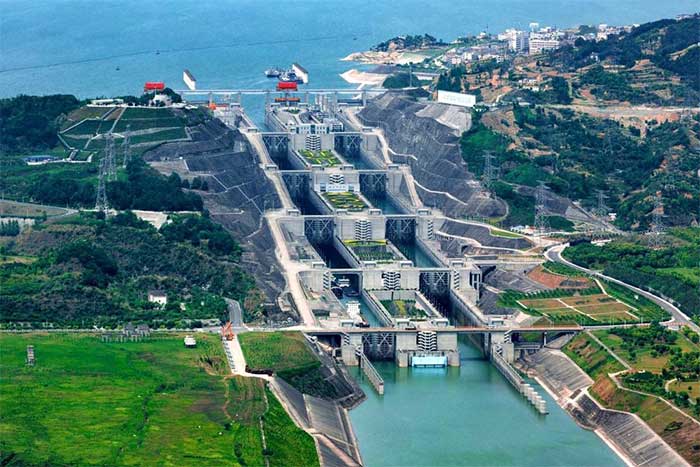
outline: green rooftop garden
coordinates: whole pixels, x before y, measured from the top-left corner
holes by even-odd
[[[381,303],[383,307],[387,310],[392,317],[397,318],[426,319],[426,313],[422,310],[416,307],[416,302],[407,300],[382,300]]]
[[[362,261],[392,262],[400,259],[400,257],[393,252],[386,240],[365,241],[347,240],[343,242],[354,252],[354,254]]]
[[[354,212],[359,212],[367,208],[367,204],[362,200],[358,194],[351,192],[337,192],[335,193],[324,193],[323,195],[331,204],[335,209],[345,209]]]
[[[336,157],[333,151],[327,150],[316,151],[304,150],[299,150],[299,154],[304,158],[311,164],[316,165],[321,165],[327,167],[332,167],[340,165],[341,161]]]

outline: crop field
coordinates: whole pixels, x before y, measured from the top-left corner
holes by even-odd
[[[304,465],[317,463],[312,439],[296,427],[261,381],[231,376],[217,335],[197,334],[197,349],[184,349],[182,335],[160,335],[140,342],[104,343],[95,335],[33,333],[20,335],[0,335],[0,375],[0,459],[14,465],[111,465],[178,466],[263,465],[265,456],[261,442],[261,429],[283,433],[279,436],[267,436],[269,465]],[[32,368],[25,365],[26,345],[35,347],[36,363]]]
[[[322,194],[332,205],[335,209],[345,209],[354,212],[359,212],[363,210],[367,207],[366,203],[355,193],[349,192],[327,193]]]
[[[339,165],[341,162],[332,151],[328,150],[323,150],[314,152],[309,150],[300,150],[299,152],[301,156],[305,159],[311,164],[318,165],[322,165],[326,167],[333,167]]]
[[[589,295],[554,298],[532,299],[519,300],[519,303],[524,307],[533,309],[545,316],[562,320],[569,318],[575,320],[580,315],[596,322],[618,322],[639,321],[639,317],[633,313],[635,309],[619,300],[606,294]]]

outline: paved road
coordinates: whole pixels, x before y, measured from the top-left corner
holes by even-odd
[[[550,248],[545,252],[545,256],[548,260],[560,263],[589,274],[626,287],[649,299],[657,304],[672,315],[674,321],[689,327],[700,335],[700,326],[691,321],[692,320],[673,304],[651,293],[629,284],[596,271],[579,266],[563,258],[561,253],[569,244],[562,244]]]

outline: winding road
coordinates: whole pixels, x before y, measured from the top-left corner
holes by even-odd
[[[672,315],[674,321],[690,328],[700,335],[700,326],[694,323],[690,318],[674,305],[666,300],[646,291],[627,283],[593,270],[582,267],[567,260],[562,257],[562,252],[569,244],[560,244],[552,247],[545,251],[545,256],[547,260],[563,264],[586,273],[626,287],[654,302]]]

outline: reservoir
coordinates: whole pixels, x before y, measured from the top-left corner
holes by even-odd
[[[367,381],[363,381],[357,368],[349,369],[359,381],[368,399],[350,412],[353,428],[357,437],[364,464],[368,466],[426,465],[457,466],[625,466],[597,435],[580,427],[542,388],[537,389],[547,401],[549,415],[541,416],[528,404],[475,347],[463,341],[460,345],[461,368],[399,368],[392,362],[373,362],[385,381],[385,396],[378,396]]]

